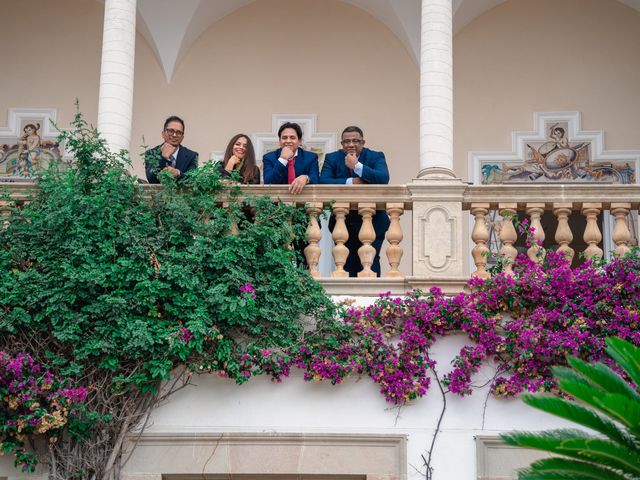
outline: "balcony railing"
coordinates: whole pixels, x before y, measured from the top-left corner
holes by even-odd
[[[618,254],[625,254],[634,243],[638,233],[635,220],[640,204],[640,185],[602,185],[594,184],[474,186],[453,179],[432,181],[418,181],[405,185],[367,185],[357,186],[319,185],[307,186],[301,195],[289,195],[286,186],[262,185],[241,187],[246,194],[266,195],[306,209],[310,217],[305,255],[312,275],[320,281],[330,294],[365,295],[387,291],[402,293],[413,288],[427,289],[435,285],[447,292],[454,292],[463,289],[470,275],[488,278],[487,269],[491,251],[511,261],[516,257],[519,238],[513,219],[519,214],[526,216],[535,229],[534,238],[541,241],[552,240],[558,249],[573,258],[583,251],[586,258],[607,255],[608,246]],[[391,221],[381,253],[388,263],[379,279],[371,270],[371,250],[364,248],[359,251],[363,269],[356,278],[349,278],[343,268],[348,252],[345,246],[348,236],[343,220],[350,211],[356,211],[363,219],[359,238],[365,247],[370,247],[375,237],[371,219],[376,210],[386,210]],[[27,183],[10,183],[3,186],[13,198],[27,198],[34,185]],[[331,234],[318,219],[327,208],[336,217],[336,225]],[[554,228],[545,230],[541,220],[546,211],[554,217]],[[579,231],[572,230],[570,218],[583,217],[584,228]],[[534,260],[539,260],[538,246],[528,247],[527,254]],[[603,241],[603,229],[609,231],[610,243]]]

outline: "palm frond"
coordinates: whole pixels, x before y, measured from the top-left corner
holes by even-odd
[[[509,445],[546,451],[552,453],[559,453],[558,449],[564,441],[578,437],[585,438],[585,431],[574,429],[559,429],[555,430],[538,432],[518,431],[501,434],[500,437],[505,443]]]
[[[607,339],[607,351],[635,384],[631,386],[621,375],[602,363],[592,365],[574,357],[568,357],[569,367],[555,367],[553,371],[559,386],[564,392],[574,397],[577,401],[537,395],[524,395],[524,401],[531,406],[574,422],[602,434],[607,438],[592,436],[582,430],[566,429],[538,432],[514,432],[501,435],[506,444],[545,451],[562,457],[537,460],[529,468],[519,472],[519,480],[640,480],[640,394],[636,386],[640,385],[640,348],[620,339]]]
[[[640,456],[621,445],[604,439],[593,437],[580,430],[564,429],[560,430],[537,432],[511,432],[500,436],[507,444],[517,446],[541,450],[579,460],[591,462],[632,473],[640,477]]]
[[[567,452],[575,452],[580,458],[626,472],[633,474],[640,479],[640,456],[636,451],[631,451],[624,446],[605,439],[589,436],[583,433],[583,437],[565,440],[559,448],[560,453],[567,456]]]
[[[580,359],[575,357],[568,357],[567,360],[570,366],[585,377],[590,382],[601,390],[611,393],[617,393],[628,397],[640,402],[640,396],[622,377],[607,366],[601,363],[591,364],[587,363]],[[562,371],[558,378],[560,384],[563,380],[562,375]]]
[[[575,402],[553,396],[545,395],[524,394],[522,398],[525,403],[533,407],[579,424],[598,432],[606,436],[616,442],[623,444],[629,448],[635,450],[638,448],[633,438],[615,424],[597,413]]]
[[[625,371],[636,386],[640,386],[640,350],[631,343],[619,338],[606,338],[607,352]]]
[[[518,479],[521,480],[593,480],[593,477],[591,476],[578,475],[561,472],[539,472],[531,471],[526,469],[518,472]]]
[[[630,429],[640,429],[640,403],[635,402],[624,396],[617,394],[606,394],[600,398],[594,399],[599,405],[601,410],[620,423]]]
[[[522,471],[521,474],[527,472],[534,474],[546,474],[546,476],[532,476],[518,477],[527,479],[538,478],[553,478],[574,479],[581,478],[593,480],[627,480],[629,478],[614,470],[589,463],[562,458],[546,458],[533,462],[528,469]],[[560,476],[550,476],[548,475],[562,475]]]
[[[593,383],[587,378],[581,374],[566,367],[556,367],[553,369],[558,381],[559,387],[565,392],[599,411],[606,416],[610,415],[608,411],[602,409],[601,402],[598,400],[608,393],[608,392]],[[640,403],[640,397],[633,401]],[[611,374],[617,376],[612,370]]]

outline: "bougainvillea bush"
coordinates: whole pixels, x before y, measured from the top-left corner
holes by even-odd
[[[624,258],[616,258],[607,264],[586,262],[573,270],[560,254],[550,251],[540,265],[521,255],[514,263],[514,276],[501,273],[488,280],[472,279],[469,284],[471,291],[447,297],[437,287],[426,293],[415,291],[400,299],[385,294],[371,307],[347,309],[344,322],[352,328],[341,337],[332,338],[333,349],[324,342],[302,346],[295,365],[307,370],[307,379],[326,379],[338,384],[349,373],[366,373],[376,381],[389,402],[401,404],[423,395],[431,384],[428,370],[436,364],[429,356],[429,348],[439,337],[462,331],[468,335],[470,341],[453,361],[453,369],[443,379],[450,392],[460,395],[471,394],[474,375],[485,361],[495,362],[498,374],[491,384],[492,394],[501,397],[513,396],[526,391],[556,391],[550,367],[564,364],[568,354],[590,361],[606,360],[604,338],[614,335],[640,345],[638,326],[640,310],[640,257],[635,250]]]
[[[572,269],[561,254],[549,251],[543,263],[539,265],[523,256],[514,264],[515,276],[499,275],[488,281],[475,279],[470,282],[473,291],[468,298],[485,319],[496,319],[494,325],[489,321],[479,325],[464,324],[460,326],[478,344],[468,353],[464,351],[456,361],[460,363],[448,379],[452,391],[462,394],[468,391],[467,373],[474,373],[478,358],[496,358],[501,373],[492,384],[492,392],[498,396],[511,396],[526,391],[557,391],[550,366],[566,364],[565,356],[570,355],[592,362],[598,361],[611,362],[605,351],[605,339],[612,336],[619,337],[640,346],[640,332],[637,327],[640,317],[640,256],[637,249],[623,258],[615,258],[608,263],[586,261],[582,266]]]
[[[32,471],[37,463],[35,455],[25,449],[25,438],[37,435],[45,437],[49,443],[55,443],[69,423],[82,411],[88,392],[84,387],[75,387],[68,381],[61,382],[50,371],[45,370],[28,355],[20,353],[13,357],[0,350],[0,448],[2,452],[15,454],[16,464],[24,471]]]
[[[561,254],[549,251],[541,264],[519,256],[513,266],[514,274],[499,273],[487,280],[475,278],[469,282],[470,291],[447,297],[437,287],[426,293],[415,291],[400,299],[383,294],[372,307],[347,309],[344,320],[351,328],[340,337],[336,336],[303,346],[295,361],[296,365],[307,370],[306,378],[337,383],[351,373],[367,374],[380,385],[381,393],[392,403],[401,404],[424,395],[430,384],[429,369],[436,365],[429,355],[429,347],[440,337],[461,331],[467,334],[470,341],[453,361],[453,369],[442,378],[449,392],[462,396],[472,393],[473,377],[485,361],[495,362],[497,373],[489,388],[496,397],[509,397],[523,392],[558,391],[550,367],[566,364],[565,356],[570,355],[589,361],[611,362],[605,354],[605,337],[616,336],[640,346],[640,256],[637,249],[623,258],[615,258],[609,263],[587,261],[573,270]]]

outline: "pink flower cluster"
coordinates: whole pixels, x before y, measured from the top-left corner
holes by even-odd
[[[291,364],[305,370],[305,379],[338,383],[351,374],[366,374],[376,382],[388,402],[402,404],[425,394],[430,384],[429,370],[436,364],[429,356],[429,349],[438,338],[454,332],[465,332],[472,343],[462,348],[453,361],[453,369],[442,379],[450,392],[463,396],[472,393],[472,379],[484,362],[494,360],[498,375],[490,386],[495,396],[510,396],[529,391],[557,391],[551,373],[551,366],[565,364],[566,355],[576,355],[588,361],[602,360],[604,356],[604,338],[616,335],[640,346],[640,258],[636,252],[624,258],[615,258],[606,266],[587,262],[573,269],[561,254],[548,252],[542,265],[521,256],[513,265],[515,275],[498,274],[488,280],[474,279],[470,281],[471,292],[447,297],[436,287],[426,294],[416,291],[403,298],[394,298],[384,293],[372,307],[347,309],[342,329],[309,341],[291,358]],[[287,368],[271,369],[263,364],[261,368],[279,378],[289,372]]]
[[[28,436],[45,435],[54,442],[61,430],[67,423],[70,415],[87,399],[88,391],[83,387],[74,387],[69,381],[56,379],[52,373],[44,370],[30,355],[19,353],[14,357],[0,350],[0,411],[4,412],[5,421],[0,424],[0,449],[15,453],[16,463],[23,471],[34,471],[36,458],[24,449],[24,439]]]
[[[253,299],[255,300],[257,298],[254,287],[253,286],[250,282],[248,282],[243,285],[239,287],[240,292],[249,296]]]
[[[188,328],[184,327],[180,327],[178,331],[178,337],[183,343],[187,344],[192,340],[194,336],[193,334]]]

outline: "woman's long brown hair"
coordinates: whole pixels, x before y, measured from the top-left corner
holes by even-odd
[[[225,150],[223,165],[225,168],[230,158],[233,154],[233,147],[237,140],[244,137],[247,141],[246,151],[242,166],[240,170],[240,174],[246,184],[251,184],[257,173],[257,169],[255,157],[255,151],[252,143],[248,135],[241,133],[233,136]]]

